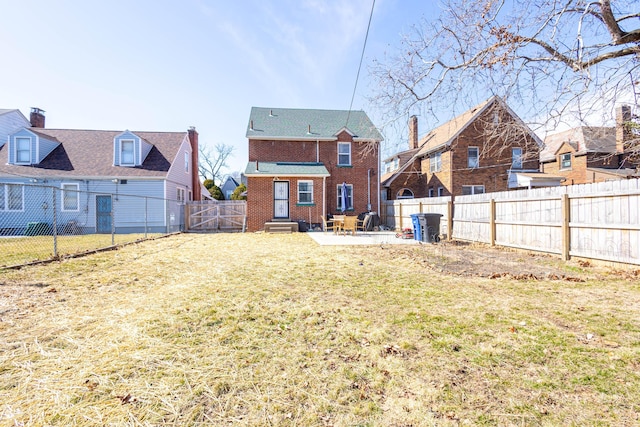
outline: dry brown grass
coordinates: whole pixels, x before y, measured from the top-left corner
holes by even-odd
[[[471,275],[472,262],[455,272],[461,249],[451,246],[319,247],[302,233],[291,235],[238,234],[226,235],[180,235],[125,247],[119,250],[15,271],[0,271],[0,425],[119,426],[185,425],[410,426],[435,425],[638,425],[640,409],[640,289],[634,277],[572,264],[566,268],[550,258],[532,259],[520,253],[503,252],[507,263],[565,271],[568,277],[585,278],[584,282],[565,280],[515,280],[512,275],[493,279]]]

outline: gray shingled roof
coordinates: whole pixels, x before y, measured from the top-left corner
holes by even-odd
[[[258,162],[249,162],[245,170],[245,176],[258,176],[262,175],[267,176],[274,176],[278,175],[283,176],[330,176],[327,169],[322,163],[308,162]]]
[[[602,153],[611,154],[616,152],[616,129],[613,127],[593,127],[581,126],[546,136],[544,141],[545,147],[540,155],[540,161],[546,162],[555,160],[557,151],[565,142],[570,144],[576,150],[576,154],[597,153]]]
[[[252,107],[249,122],[247,126],[246,137],[250,139],[326,140],[335,140],[338,133],[343,129],[347,129],[357,139],[382,141],[382,136],[364,111],[304,109],[292,109]]]
[[[113,166],[114,138],[123,131],[79,130],[47,129],[45,128],[29,129],[40,136],[61,143],[40,164],[32,166],[6,164],[8,144],[0,147],[0,175],[40,177],[163,177],[167,175],[171,164],[174,160],[183,141],[188,137],[187,132],[147,132],[131,131],[136,135],[150,143],[153,147],[142,165],[138,167]]]

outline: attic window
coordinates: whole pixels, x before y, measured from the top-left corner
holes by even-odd
[[[31,163],[31,138],[27,137],[16,137],[15,141],[16,145],[16,163],[21,164],[27,164]]]
[[[134,165],[134,140],[121,140],[121,148],[120,165]]]
[[[571,167],[571,153],[565,153],[561,155],[561,164],[560,168],[563,169],[570,169]]]

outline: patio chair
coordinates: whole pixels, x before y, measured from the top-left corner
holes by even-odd
[[[357,217],[353,216],[346,216],[344,219],[344,223],[342,227],[343,234],[345,234],[349,232],[353,235],[355,235],[357,230],[357,221],[358,223]]]
[[[333,215],[334,231],[334,233],[338,233],[342,230],[344,223],[345,215]]]
[[[323,222],[323,229],[326,233],[328,230],[335,231],[335,224],[333,220],[328,220],[323,216],[321,216],[321,218]]]

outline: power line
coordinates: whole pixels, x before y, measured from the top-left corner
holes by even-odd
[[[365,51],[367,42],[374,9],[375,5],[375,0],[372,1],[372,6],[368,23],[367,29],[363,46],[359,65],[354,86],[353,92],[349,108],[346,122],[345,127],[347,127],[351,112],[358,82]]]

